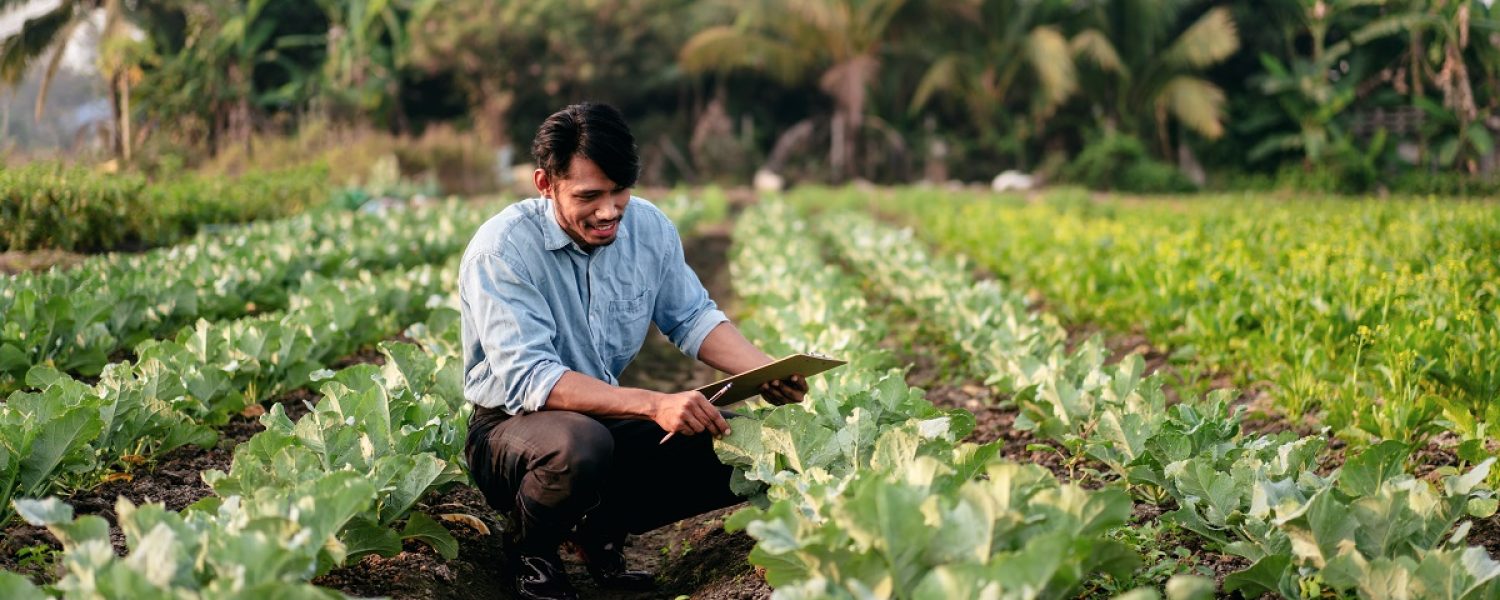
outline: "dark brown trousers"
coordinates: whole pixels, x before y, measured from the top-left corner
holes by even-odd
[[[642,533],[666,524],[742,501],[728,489],[732,469],[716,459],[710,435],[675,435],[665,444],[659,444],[665,432],[651,420],[600,419],[570,411],[542,411],[513,416],[496,409],[477,408],[472,418],[466,446],[466,456],[473,479],[492,507],[518,523],[521,549],[552,551],[576,526],[581,534],[619,540],[627,533]]]

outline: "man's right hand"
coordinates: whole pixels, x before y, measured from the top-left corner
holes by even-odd
[[[703,394],[694,390],[670,394],[663,394],[656,397],[653,404],[651,417],[664,431],[688,435],[707,432],[717,437],[730,433],[730,427],[717,408],[713,406]]]

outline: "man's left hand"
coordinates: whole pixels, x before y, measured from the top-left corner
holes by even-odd
[[[801,403],[808,389],[807,383],[803,377],[798,375],[794,375],[786,379],[767,382],[760,387],[761,396],[773,405],[782,405],[790,403]]]

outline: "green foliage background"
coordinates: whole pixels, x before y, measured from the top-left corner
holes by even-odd
[[[190,165],[230,150],[254,155],[254,139],[332,125],[415,135],[438,123],[469,132],[489,148],[527,148],[537,122],[561,105],[590,98],[623,108],[638,133],[649,183],[743,181],[761,165],[801,180],[840,181],[983,180],[1012,167],[1103,188],[1169,192],[1189,187],[1286,187],[1344,192],[1482,193],[1494,190],[1495,136],[1500,127],[1500,16],[1486,2],[1441,0],[758,0],[747,2],[672,0],[224,0],[133,3],[116,0],[67,0],[0,42],[0,79],[13,83],[36,64],[52,75],[55,53],[85,18],[105,13],[99,65],[115,116],[114,152],[188,156]],[[1128,158],[1120,173],[1100,178],[1086,158],[1096,157]]]

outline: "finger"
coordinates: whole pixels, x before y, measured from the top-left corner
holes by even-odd
[[[705,402],[697,405],[698,415],[705,422],[705,430],[710,432],[716,436],[724,435],[728,429],[727,421],[725,422],[717,409]]]
[[[758,390],[763,399],[775,405],[774,389],[770,381],[759,386]]]
[[[702,419],[690,406],[684,410],[680,421],[681,424],[678,430],[681,434],[694,435],[704,430],[704,423]]]
[[[761,396],[768,402],[774,405],[780,405],[785,403],[779,391],[769,382],[761,386]]]
[[[806,388],[800,377],[796,376],[782,382],[779,390],[786,404],[800,402],[802,394]]]
[[[719,429],[719,435],[727,435],[731,433],[731,430],[729,424],[721,412],[716,409],[713,409],[713,422]]]

